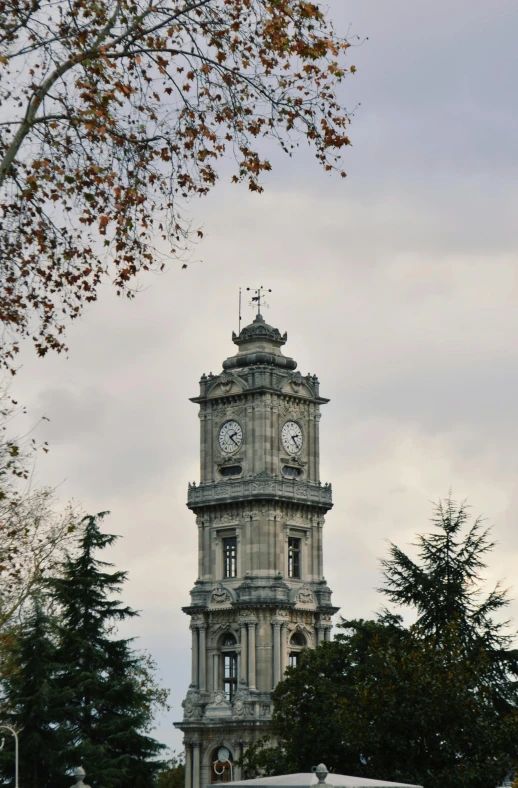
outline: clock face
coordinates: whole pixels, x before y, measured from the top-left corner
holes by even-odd
[[[281,437],[283,447],[289,454],[293,455],[297,453],[301,450],[303,443],[303,437],[301,427],[295,421],[287,421],[282,428]]]
[[[218,753],[218,759],[221,763],[225,763],[229,761],[230,755],[230,751],[225,746],[219,748]]]
[[[241,446],[243,439],[243,434],[241,426],[235,420],[229,420],[222,425],[219,434],[219,445],[223,452],[230,454],[236,451]]]

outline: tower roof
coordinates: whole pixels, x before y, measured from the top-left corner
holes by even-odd
[[[257,314],[253,322],[242,329],[238,335],[233,332],[232,339],[239,349],[239,353],[223,361],[223,368],[227,370],[246,367],[253,365],[264,365],[275,366],[294,371],[298,364],[291,358],[283,356],[280,349],[287,341],[287,333],[281,334],[279,330],[267,324],[261,314]]]

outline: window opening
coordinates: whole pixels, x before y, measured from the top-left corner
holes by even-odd
[[[224,568],[224,577],[227,578],[237,577],[237,537],[233,537],[225,538],[223,541]]]
[[[234,651],[229,653],[224,653],[223,657],[224,663],[224,675],[223,688],[228,701],[232,701],[236,691],[237,685],[237,655]]]
[[[282,466],[282,473],[284,477],[291,478],[298,478],[302,474],[302,470],[298,468],[291,466]]]
[[[290,667],[296,667],[298,663],[301,649],[306,646],[306,638],[299,632],[294,632],[290,639],[290,648],[292,649],[289,654],[288,661]]]
[[[233,465],[229,466],[226,466],[220,469],[220,474],[224,477],[230,477],[239,476],[242,472],[242,466],[238,465]]]
[[[306,643],[306,641],[304,637],[301,633],[297,632],[292,635],[292,636],[290,640],[290,644],[294,646],[303,647],[305,647]]]
[[[301,540],[298,538],[288,537],[288,578],[301,578],[300,569],[300,562]]]

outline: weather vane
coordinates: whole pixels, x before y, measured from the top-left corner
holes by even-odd
[[[251,300],[249,302],[249,306],[253,306],[257,305],[257,313],[259,316],[260,312],[261,306],[268,308],[270,307],[263,299],[266,292],[270,293],[273,291],[270,289],[266,289],[262,286],[256,289],[254,288],[247,288],[247,290],[255,294],[251,296]]]

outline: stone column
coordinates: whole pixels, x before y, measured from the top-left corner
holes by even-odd
[[[283,623],[281,627],[281,641],[280,645],[281,653],[281,678],[283,680],[287,665],[287,623]]]
[[[197,688],[199,679],[198,672],[198,667],[199,663],[198,656],[198,634],[197,627],[191,624],[192,638],[192,675],[191,686]]]
[[[321,643],[324,638],[324,632],[322,627],[317,625],[316,629],[317,635],[317,645]]]
[[[200,743],[193,743],[192,774],[193,781],[192,784],[192,788],[200,788]]]
[[[247,684],[247,627],[246,623],[242,622],[240,624],[241,657],[240,664],[240,683]]]
[[[255,689],[256,685],[256,622],[248,622],[248,674],[249,686],[251,689]]]
[[[185,788],[192,788],[192,751],[190,743],[185,743]]]
[[[216,692],[219,688],[219,654],[213,654],[213,692]]]
[[[324,631],[324,633],[325,641],[328,642],[331,640],[331,627],[326,627]]]
[[[201,691],[206,691],[206,665],[207,661],[206,656],[206,625],[202,624],[199,628],[199,687]]]
[[[273,689],[277,685],[280,680],[280,622],[276,621],[272,622],[273,628]]]

